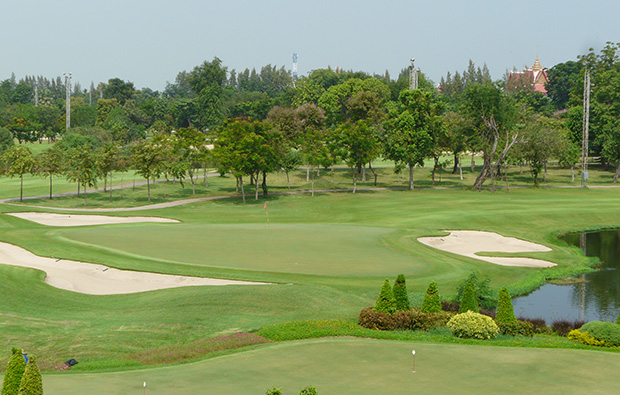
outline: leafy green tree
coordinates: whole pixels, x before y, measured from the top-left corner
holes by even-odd
[[[192,90],[196,96],[195,102],[199,110],[199,122],[201,127],[206,128],[212,128],[220,124],[223,119],[223,104],[222,102],[223,88],[227,80],[226,75],[226,67],[223,67],[220,59],[216,57],[210,62],[204,62],[200,66],[196,66],[188,76],[188,82]]]
[[[3,127],[0,127],[0,154],[1,154],[7,150],[14,146],[14,141],[12,133],[7,129]]]
[[[379,296],[376,302],[373,310],[378,312],[382,312],[392,314],[396,311],[396,302],[393,293],[392,288],[388,279],[386,279],[383,285]]]
[[[28,147],[20,146],[15,146],[3,152],[1,158],[5,165],[7,175],[11,178],[15,177],[17,174],[20,178],[20,202],[23,201],[23,176],[28,173],[32,174],[35,170],[36,161],[31,151]]]
[[[336,131],[336,139],[339,150],[339,155],[352,170],[353,176],[353,194],[356,190],[358,177],[361,172],[364,165],[379,157],[380,145],[376,133],[365,121],[360,121],[355,123],[347,122],[339,126]]]
[[[151,198],[150,189],[150,181],[158,176],[161,172],[164,159],[163,154],[165,151],[163,146],[152,141],[144,140],[140,140],[131,146],[131,157],[136,173],[139,174],[147,180],[147,191],[148,201],[150,202]]]
[[[180,128],[176,134],[176,149],[180,159],[186,163],[185,168],[192,184],[192,194],[195,194],[195,174],[196,166],[201,160],[201,154],[205,151],[201,150],[206,146],[205,134],[192,127],[187,128]]]
[[[421,311],[425,313],[433,313],[442,311],[442,307],[439,293],[437,283],[433,280],[429,285],[426,292],[423,302]]]
[[[478,298],[476,294],[476,287],[474,283],[469,281],[465,287],[462,298],[460,303],[460,307],[458,313],[464,313],[468,311],[471,311],[475,313],[479,313],[479,307]]]
[[[63,170],[63,152],[59,146],[55,145],[37,156],[36,164],[36,172],[45,178],[49,177],[49,198],[53,200],[53,177],[61,174]]]
[[[19,388],[18,395],[43,395],[43,388],[42,377],[36,361],[36,357],[31,357],[26,365],[24,373],[21,380]]]
[[[413,177],[413,170],[416,165],[423,166],[424,161],[431,153],[433,141],[432,137],[433,129],[437,127],[439,107],[432,97],[432,93],[419,90],[408,90],[402,92],[399,98],[402,109],[387,122],[384,137],[384,152],[387,159],[393,160],[396,164],[398,172],[407,166],[409,170],[409,189],[414,190]]]
[[[516,323],[517,321],[511,299],[510,295],[504,286],[499,293],[499,298],[497,312],[495,319],[496,322],[509,323]]]
[[[399,274],[396,279],[393,288],[393,293],[395,300],[395,304],[396,310],[409,310],[410,306],[405,277],[403,274]]]
[[[65,172],[67,178],[70,182],[74,182],[83,187],[84,206],[87,206],[87,194],[86,192],[89,187],[96,188],[99,173],[98,171],[95,152],[94,152],[83,147],[72,148],[67,151],[67,164]]]
[[[107,181],[108,175],[110,178],[110,199],[112,199],[112,172],[118,170],[118,163],[120,159],[120,155],[119,150],[117,146],[113,144],[107,144],[98,151],[96,157],[96,164],[99,174],[104,180],[104,194],[107,190]]]
[[[490,177],[492,182],[492,187],[495,191],[494,181],[499,167],[504,161],[510,150],[517,141],[519,134],[519,129],[515,127],[516,109],[509,97],[496,86],[492,84],[472,85],[464,92],[465,104],[465,113],[477,133],[484,160],[482,168],[472,187],[480,190],[485,181]]]
[[[19,390],[22,377],[26,368],[25,360],[20,349],[14,347],[12,350],[12,354],[7,364],[4,376],[2,391],[2,395],[17,395]]]
[[[581,87],[582,83],[580,77],[583,67],[582,63],[574,61],[568,61],[566,62],[557,64],[548,70],[549,81],[546,86],[548,96],[557,110],[561,110],[568,107],[571,94],[577,87]]]
[[[108,80],[108,82],[103,88],[103,93],[104,99],[115,99],[122,105],[127,101],[133,98],[135,93],[135,89],[133,83],[128,81],[126,82],[119,78],[113,78]]]

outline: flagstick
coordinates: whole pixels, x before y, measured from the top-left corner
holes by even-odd
[[[269,220],[268,213],[267,204],[265,201],[264,208],[266,215],[267,226],[268,224],[269,226]]]

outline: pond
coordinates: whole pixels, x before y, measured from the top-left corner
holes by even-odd
[[[602,265],[600,270],[576,277],[586,282],[567,285],[546,284],[526,296],[518,297],[513,299],[514,310],[517,317],[545,319],[548,325],[558,320],[609,321],[615,322],[620,311],[620,230],[587,233],[566,235],[564,239],[570,244],[580,247],[584,252],[586,256],[596,256],[600,258]]]

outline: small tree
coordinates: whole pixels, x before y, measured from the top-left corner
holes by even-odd
[[[25,173],[34,173],[36,161],[31,151],[28,147],[20,146],[15,146],[3,152],[1,159],[5,163],[6,174],[11,178],[17,175],[20,177],[20,202],[23,201],[23,178]]]
[[[17,395],[20,387],[21,380],[25,370],[26,366],[25,360],[20,349],[14,347],[12,350],[12,354],[7,364],[2,389],[2,395]]]
[[[463,292],[463,295],[458,313],[464,313],[468,311],[471,311],[475,313],[479,313],[479,306],[478,299],[476,293],[476,288],[474,283],[470,281],[467,284]]]
[[[397,277],[393,287],[393,293],[395,300],[395,304],[396,310],[409,310],[410,306],[407,289],[406,288],[406,282],[404,274],[399,274]]]
[[[495,319],[496,322],[509,323],[513,323],[517,322],[512,303],[510,295],[505,287],[500,290],[499,295],[499,299],[497,313]]]
[[[429,285],[425,295],[422,307],[422,312],[427,313],[442,312],[440,297],[438,291],[438,287],[436,282],[432,281]]]
[[[33,357],[31,357],[26,367],[20,383],[18,395],[43,395],[43,390],[42,377],[39,369],[36,363],[36,359]]]
[[[392,288],[388,279],[386,279],[383,285],[379,296],[376,302],[374,307],[374,311],[387,313],[391,314],[396,311],[396,302],[393,293]]]

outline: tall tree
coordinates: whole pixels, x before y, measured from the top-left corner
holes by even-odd
[[[352,170],[353,180],[353,194],[356,190],[358,177],[361,173],[363,166],[377,158],[379,154],[380,146],[375,131],[370,127],[366,121],[360,121],[355,123],[349,122],[340,125],[336,131],[336,143],[340,148],[340,156]]]
[[[148,201],[151,202],[150,186],[150,182],[160,174],[162,170],[162,166],[164,159],[163,154],[165,151],[163,146],[155,142],[144,139],[135,143],[131,147],[131,157],[136,173],[139,174],[147,180],[147,191]]]
[[[37,157],[37,173],[42,175],[46,178],[49,177],[49,198],[53,200],[53,177],[61,174],[63,170],[63,153],[60,146],[54,145],[53,147],[46,150]]]
[[[3,152],[1,158],[5,165],[6,173],[11,179],[15,176],[20,176],[20,202],[23,201],[23,178],[25,174],[34,172],[36,163],[35,158],[29,148],[24,146],[15,146]]]
[[[196,96],[196,102],[199,108],[200,126],[207,128],[212,128],[220,124],[223,120],[222,101],[223,88],[227,81],[226,74],[226,69],[219,58],[215,57],[211,62],[203,62],[203,64],[194,68],[188,77],[188,82],[192,90]]]

